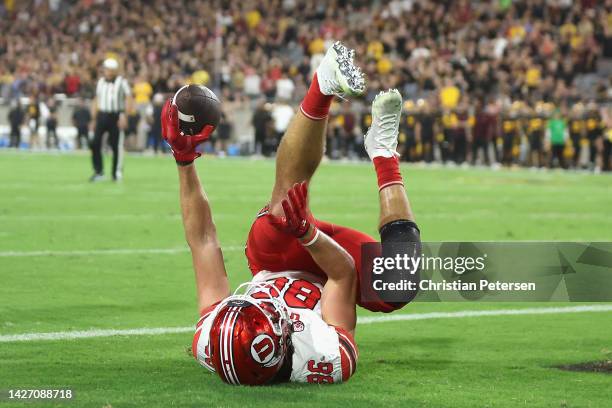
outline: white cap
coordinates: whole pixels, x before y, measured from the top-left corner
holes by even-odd
[[[103,67],[107,69],[116,70],[118,69],[119,65],[116,59],[110,58],[106,58],[103,63]]]
[[[159,93],[155,93],[153,97],[153,102],[156,103],[162,104],[164,102],[164,98],[163,94]]]

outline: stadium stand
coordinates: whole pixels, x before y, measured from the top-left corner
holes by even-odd
[[[279,112],[302,98],[318,60],[334,39],[341,39],[366,57],[362,64],[370,83],[363,101],[334,107],[329,129],[328,155],[332,158],[358,158],[363,155],[360,139],[368,124],[367,106],[379,90],[397,87],[406,100],[401,152],[404,160],[515,165],[579,167],[609,170],[612,138],[612,1],[572,0],[424,1],[416,0],[366,1],[262,0],[258,1],[82,0],[4,0],[0,10],[0,95],[2,99],[0,138],[9,145],[8,113],[23,109],[12,119],[22,118],[25,146],[33,144],[27,134],[46,134],[46,120],[58,114],[58,133],[67,149],[77,132],[70,122],[77,97],[91,98],[102,59],[111,56],[118,58],[135,94],[136,108],[132,113],[131,148],[139,150],[159,145],[154,116],[157,101],[187,82],[208,85],[220,95],[225,107],[222,133],[208,149],[234,154],[273,153],[278,140]],[[554,142],[549,125],[560,117],[564,136]],[[556,142],[564,160],[551,160],[550,153]]]

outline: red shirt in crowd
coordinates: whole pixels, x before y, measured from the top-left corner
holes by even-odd
[[[80,77],[77,75],[71,74],[73,75],[67,75],[64,80],[65,84],[65,91],[68,96],[73,95],[77,93],[80,89]]]

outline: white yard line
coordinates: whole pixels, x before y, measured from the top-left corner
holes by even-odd
[[[368,324],[393,321],[422,320],[449,318],[481,317],[492,316],[536,315],[545,314],[583,313],[585,312],[607,312],[612,311],[612,304],[603,304],[601,305],[587,305],[579,306],[528,308],[516,309],[480,310],[470,310],[454,312],[437,312],[414,314],[395,314],[379,316],[365,317],[358,318],[358,323],[363,324]]]
[[[0,258],[7,257],[33,257],[92,256],[144,254],[176,254],[189,252],[189,247],[164,248],[122,248],[71,250],[8,250],[0,251]],[[569,242],[581,244],[586,244],[592,242],[602,242],[610,240],[604,237],[596,238],[591,237],[589,238],[577,238],[570,241],[564,240],[560,241],[554,240],[540,240],[510,241],[498,240],[492,241],[488,240],[474,241],[481,243],[485,242],[490,243],[515,243],[519,244],[549,242],[549,243],[560,242]],[[221,248],[226,252],[240,251],[244,251],[245,245],[228,245]],[[436,240],[427,243],[438,243]],[[444,241],[447,242],[462,242],[460,241]]]
[[[110,255],[152,254],[172,254],[189,252],[189,248],[185,247],[180,247],[178,248],[146,248],[140,249],[136,248],[132,249],[109,249],[87,250],[45,250],[23,251],[0,251],[0,258],[5,257],[35,257],[58,256],[87,256]],[[240,251],[244,250],[244,245],[224,246],[223,251]]]
[[[157,335],[178,333],[182,333],[194,330],[194,327],[167,327],[163,328],[150,328],[130,329],[112,330],[114,329],[103,330],[93,329],[81,331],[50,332],[46,333],[30,333],[10,335],[0,335],[0,343],[29,341],[52,340],[68,340],[88,338],[99,337],[124,336],[153,335]]]
[[[36,222],[43,221],[54,221],[58,222],[75,221],[105,221],[114,220],[129,221],[131,220],[139,222],[143,220],[181,220],[181,214],[62,214],[58,215],[48,214],[40,214],[38,215],[0,215],[0,221],[17,221],[21,222],[28,221]],[[219,214],[214,217],[216,219],[234,219],[245,218],[240,215],[228,214]]]
[[[409,314],[402,314],[362,317],[358,318],[358,324],[362,325],[396,321],[428,320],[432,319],[503,316],[560,314],[594,312],[612,312],[612,305],[585,305],[583,306],[551,307],[512,309],[484,310],[470,310],[451,312],[440,312]],[[157,335],[181,333],[186,333],[194,331],[194,326],[180,327],[145,328],[129,329],[94,329],[79,331],[71,331],[40,333],[31,333],[0,335],[0,343],[40,341],[45,340],[69,340],[100,337],[125,336]]]
[[[57,222],[92,220],[92,221],[107,220],[131,220],[138,221],[151,219],[155,220],[172,219],[181,219],[181,214],[48,214],[26,215],[0,215],[0,220],[13,221],[36,221],[59,221]]]

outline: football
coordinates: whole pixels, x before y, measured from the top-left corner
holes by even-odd
[[[177,106],[179,113],[179,126],[181,131],[186,135],[194,135],[198,133],[207,125],[217,126],[220,120],[221,114],[221,105],[219,100],[215,94],[208,88],[204,86],[194,85],[189,85],[180,89],[177,93],[174,101]]]

